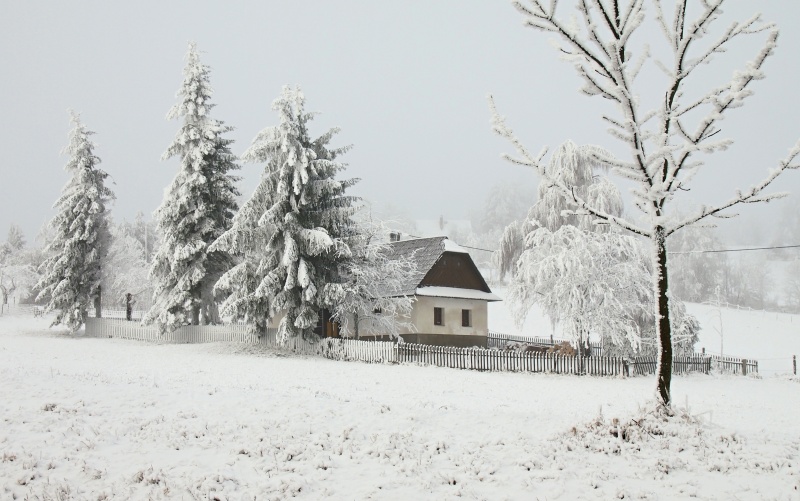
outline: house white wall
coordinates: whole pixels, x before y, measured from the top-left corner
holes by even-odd
[[[435,297],[423,296],[417,296],[411,315],[412,324],[416,327],[416,333],[423,334],[488,336],[488,309],[486,300]],[[434,307],[440,307],[444,309],[444,325],[434,325]],[[462,312],[465,308],[472,311],[472,327],[462,327]]]
[[[399,334],[421,334],[471,336],[488,336],[488,308],[486,300],[449,298],[422,296],[415,296],[415,300],[410,317],[414,329],[401,329]],[[386,333],[372,329],[368,322],[363,322],[360,326],[360,333],[362,337],[381,336]],[[434,324],[434,307],[440,307],[444,309],[444,325],[438,326]],[[472,327],[462,327],[462,309],[468,309],[472,311]]]

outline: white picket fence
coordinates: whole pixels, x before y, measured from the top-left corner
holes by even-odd
[[[143,326],[139,322],[110,318],[95,318],[91,317],[86,319],[85,333],[88,337],[106,337],[166,343],[192,343],[229,342],[258,343],[258,336],[249,333],[246,325],[235,324],[229,325],[199,326],[184,326],[172,332],[161,334],[156,326]]]
[[[105,337],[166,343],[188,343],[233,342],[255,344],[278,348],[300,354],[319,356],[335,360],[361,361],[371,363],[393,362],[397,360],[396,344],[391,342],[379,342],[345,339],[322,339],[311,341],[300,338],[294,338],[287,340],[282,344],[277,341],[277,329],[269,329],[260,336],[249,332],[246,325],[238,324],[203,326],[184,326],[172,332],[162,334],[155,326],[143,326],[138,322],[121,320],[112,318],[90,318],[86,322],[86,336],[91,337]]]

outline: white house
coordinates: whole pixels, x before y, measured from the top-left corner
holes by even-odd
[[[416,273],[407,277],[399,294],[416,297],[410,319],[414,329],[400,334],[405,342],[450,346],[486,346],[488,333],[488,302],[502,300],[492,292],[467,251],[446,237],[433,237],[398,241],[389,244],[389,258],[396,259],[402,256],[412,256],[417,265]]]

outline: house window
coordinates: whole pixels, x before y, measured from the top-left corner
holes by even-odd
[[[438,307],[434,307],[434,325],[440,326],[444,325],[444,321],[443,308]]]
[[[465,327],[471,327],[472,325],[472,317],[471,310],[466,309],[462,309],[462,326]]]

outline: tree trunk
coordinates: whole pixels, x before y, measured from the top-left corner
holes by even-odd
[[[664,229],[658,226],[654,234],[655,256],[655,312],[656,336],[658,340],[659,357],[657,371],[657,390],[660,403],[666,407],[670,406],[671,398],[670,393],[673,356],[671,338],[671,327],[669,309],[668,286],[667,253]]]
[[[127,292],[126,297],[126,320],[128,321],[132,321],[132,294]]]
[[[101,286],[98,286],[96,292],[94,300],[95,316],[97,318],[102,318],[102,308],[101,304],[102,294],[102,290]]]
[[[192,307],[191,325],[195,326],[200,325],[200,315],[201,309],[200,305],[196,305]]]
[[[206,305],[205,310],[205,325],[217,325],[222,323],[219,311],[219,305],[215,302],[211,302]]]

